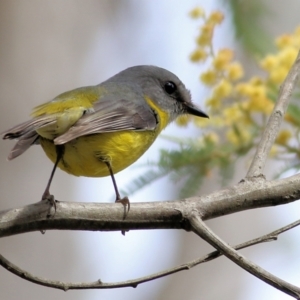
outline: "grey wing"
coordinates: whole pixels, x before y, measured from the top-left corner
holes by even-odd
[[[36,131],[38,129],[54,123],[56,122],[56,119],[51,116],[41,116],[25,122],[18,125],[1,133],[4,135],[2,139],[18,139],[18,141],[10,152],[8,158],[10,160],[11,160],[22,154],[24,152],[32,145],[38,143],[39,136]]]
[[[109,132],[132,130],[152,130],[156,128],[157,120],[155,113],[151,108],[144,100],[139,103],[135,103],[138,101],[132,101],[124,99],[117,100],[107,97],[102,99],[94,104],[93,109],[89,109],[67,132],[58,137],[54,141],[55,144],[63,144],[81,136]]]

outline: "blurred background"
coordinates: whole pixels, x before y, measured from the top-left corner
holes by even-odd
[[[200,67],[190,62],[188,57],[194,47],[197,24],[188,17],[188,12],[199,4],[208,12],[214,9],[221,9],[227,16],[215,40],[217,47],[233,47],[248,69],[249,75],[254,69],[248,54],[240,43],[235,41],[234,26],[232,20],[232,8],[222,1],[175,1],[169,0],[154,1],[64,0],[40,1],[2,0],[0,6],[0,132],[27,119],[32,108],[55,97],[62,92],[85,85],[95,85],[127,67],[142,64],[151,64],[165,68],[175,73],[191,91],[195,102],[204,108],[203,103],[206,93],[199,81]],[[174,230],[156,231],[131,231],[124,237],[119,232],[113,233],[50,231],[43,235],[37,232],[0,239],[0,253],[17,265],[35,275],[55,280],[85,282],[100,279],[106,283],[132,279],[165,269],[199,257],[212,249],[193,234]],[[214,261],[177,274],[132,288],[110,290],[60,291],[29,283],[0,268],[0,299],[70,299],[74,300],[117,299],[250,299],[256,298],[285,299],[289,297],[265,284],[245,272],[224,257]],[[8,162],[6,158],[14,142],[0,142],[0,181],[1,197],[0,210],[16,207],[39,201],[53,166],[39,147],[34,147],[15,160]],[[298,218],[299,205],[295,203],[283,207],[269,208],[244,212],[209,221],[209,225],[225,240],[231,244],[239,243],[276,229]],[[243,250],[243,254],[273,273],[292,283],[299,285],[299,230],[295,229],[280,237],[279,241]],[[58,170],[51,190],[58,200],[71,201],[113,201],[114,194],[110,178],[93,179],[72,177]],[[292,31],[299,23],[300,2],[295,0],[259,1],[266,7],[260,25],[271,41],[277,35]],[[179,199],[173,182],[165,178],[130,196],[131,202]],[[124,188],[144,170],[140,166],[158,158],[159,149],[175,146],[159,138],[148,152],[135,164],[116,176],[119,187]],[[171,124],[164,133],[168,135],[193,134],[193,128],[180,129]],[[211,177],[198,194],[203,194],[220,188],[220,182]],[[246,173],[246,165],[241,163],[231,183],[237,183]],[[239,1],[245,12],[241,17],[247,20],[247,1]],[[269,166],[267,174],[271,175],[273,166]]]

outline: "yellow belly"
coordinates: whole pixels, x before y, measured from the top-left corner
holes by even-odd
[[[64,152],[63,157],[58,166],[62,170],[75,176],[98,177],[106,176],[110,175],[107,166],[103,161],[104,160],[109,161],[115,174],[133,163],[145,152],[154,141],[158,133],[155,131],[124,131],[122,132],[104,133],[80,137],[74,140],[64,144]],[[56,150],[53,141],[41,137],[40,140],[43,149],[52,162],[55,163],[56,159]]]

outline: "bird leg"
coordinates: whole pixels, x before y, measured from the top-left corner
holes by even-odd
[[[108,167],[113,184],[116,196],[116,198],[115,202],[121,203],[124,207],[124,215],[123,219],[125,219],[128,212],[129,212],[130,208],[130,202],[128,198],[128,197],[121,198],[116,182],[112,168],[110,162],[106,161],[103,162],[108,166],[106,167]],[[127,213],[126,210],[126,206],[128,206]]]
[[[63,156],[64,150],[64,146],[60,145],[59,145],[57,146],[56,147],[56,152],[57,156],[56,157],[56,161],[53,168],[49,179],[45,190],[42,196],[42,201],[45,200],[49,201],[52,207],[53,206],[54,208],[56,213],[56,201],[53,195],[50,194],[50,188],[55,172],[58,165]],[[48,215],[50,215],[49,213]]]

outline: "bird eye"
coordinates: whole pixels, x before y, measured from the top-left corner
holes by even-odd
[[[171,95],[172,94],[176,91],[177,87],[176,86],[173,82],[169,81],[170,82],[166,82],[164,86],[165,91],[169,94]]]

